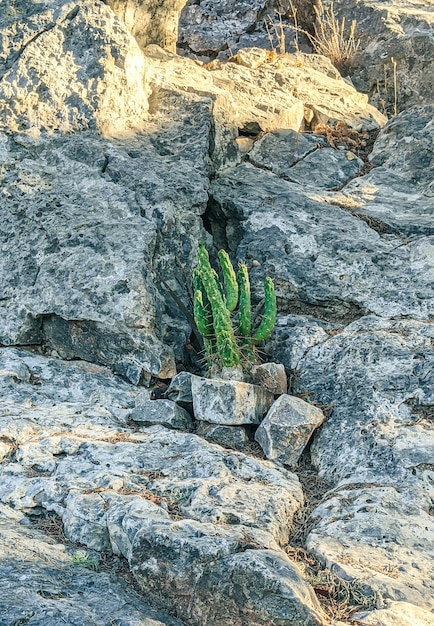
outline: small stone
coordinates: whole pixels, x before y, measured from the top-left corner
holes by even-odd
[[[252,69],[256,69],[267,62],[269,58],[269,53],[267,50],[260,48],[246,48],[238,51],[236,55],[232,59],[239,65]]]
[[[296,397],[284,394],[277,399],[256,431],[255,440],[259,443],[268,459],[280,462],[289,465],[295,465],[315,429],[324,421],[325,417],[320,409]]]
[[[165,394],[166,399],[173,401],[182,406],[187,405],[192,405],[192,400],[191,383],[192,373],[184,371],[173,377],[168,388],[166,389]]]
[[[254,140],[249,137],[240,136],[235,139],[235,141],[241,154],[247,154],[252,149],[254,145]]]
[[[224,367],[220,369],[219,376],[215,377],[225,380],[243,382],[247,382],[246,376],[241,367],[233,366],[235,367]]]
[[[262,388],[248,383],[218,379],[210,379],[192,376],[192,390],[194,415],[197,420],[220,424],[236,425],[243,424],[259,424],[261,419],[273,402],[274,398],[273,394]]]
[[[172,429],[189,430],[192,425],[192,420],[188,412],[179,406],[174,402],[164,399],[158,400],[149,400],[136,407],[132,412],[130,416],[131,419],[142,426],[148,426],[160,424]]]
[[[275,395],[286,394],[288,385],[287,378],[284,365],[270,362],[259,365],[252,368],[253,383],[263,387]]]
[[[248,441],[248,437],[245,428],[241,426],[232,426],[208,423],[206,422],[198,422],[197,429],[197,434],[204,437],[208,440],[221,445],[230,447],[238,450],[242,450]]]

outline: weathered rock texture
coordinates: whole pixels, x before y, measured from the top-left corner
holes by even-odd
[[[260,49],[244,50],[237,34],[236,54],[227,65],[217,59],[206,66],[151,44],[142,50],[126,24],[109,6],[97,0],[67,0],[42,2],[3,1],[0,19],[0,343],[36,345],[33,352],[2,348],[0,367],[0,498],[15,533],[5,539],[25,547],[31,539],[52,564],[53,556],[38,532],[27,532],[23,520],[55,515],[69,541],[126,558],[146,599],[175,612],[189,626],[295,626],[326,623],[312,589],[282,549],[304,496],[294,473],[211,443],[192,433],[134,424],[129,416],[150,401],[149,393],[116,377],[105,365],[135,384],[175,374],[175,359],[187,361],[191,329],[170,291],[188,307],[186,289],[199,240],[230,250],[233,260],[245,259],[250,269],[254,305],[260,297],[264,272],[275,279],[281,317],[268,346],[271,360],[282,361],[290,375],[290,391],[327,406],[332,415],[312,442],[312,460],[333,487],[313,513],[307,548],[347,578],[359,578],[381,594],[377,610],[359,619],[384,626],[414,617],[424,626],[432,625],[432,461],[434,246],[432,224],[432,104],[424,103],[391,120],[378,137],[371,156],[371,172],[342,141],[337,151],[318,135],[300,135],[298,130],[329,124],[364,131],[380,129],[386,119],[321,56],[300,54],[279,56]],[[34,612],[36,620],[46,620],[48,611],[57,611],[59,587],[49,583],[42,614],[35,599],[37,575],[26,582],[27,604],[23,603],[16,561],[0,578],[20,592],[6,604],[12,626]],[[75,623],[105,621],[104,607],[96,608],[91,583],[99,590],[109,580],[92,573],[81,603],[85,618],[76,617],[76,593],[69,587],[66,593]],[[110,614],[123,623],[149,622],[146,606],[133,604],[132,618],[119,608],[129,602],[114,579]],[[234,2],[243,26],[228,24],[227,32],[251,29],[265,7],[262,3]],[[191,402],[188,381],[180,382],[169,399]],[[68,364],[58,357],[87,361]],[[157,18],[150,26],[162,32]]]
[[[260,170],[248,162],[226,171],[211,184],[212,201],[209,212],[211,224],[219,222],[214,231],[220,242],[226,241],[232,250],[249,265],[252,282],[258,284],[264,273],[274,275],[282,311],[310,313],[336,321],[351,320],[366,312],[385,317],[404,315],[423,320],[432,314],[434,303],[434,269],[432,261],[433,238],[429,230],[421,234],[417,225],[412,230],[409,223],[411,219],[417,224],[418,216],[422,213],[421,230],[426,216],[433,207],[429,175],[422,166],[431,160],[429,149],[422,150],[424,139],[419,139],[419,128],[426,126],[428,138],[433,121],[429,118],[432,107],[428,105],[413,112],[403,113],[408,121],[407,133],[415,138],[404,141],[404,131],[399,117],[390,122],[377,140],[383,151],[374,149],[375,158],[384,165],[373,170],[365,182],[364,177],[352,181],[339,192],[329,193],[323,191],[324,169],[306,170],[302,176],[292,179],[290,165],[284,175],[273,174],[273,164],[281,160],[280,145],[285,156],[294,144],[292,136],[280,135],[269,143],[269,166],[262,161]],[[411,175],[403,171],[403,160],[416,163]],[[317,147],[318,158],[324,153],[324,162],[328,162],[328,150]],[[375,204],[376,220],[369,218]],[[397,203],[399,208],[394,216],[392,209]],[[387,222],[393,222],[393,229],[388,227]],[[405,239],[410,231],[415,236]],[[380,220],[384,212],[385,224]],[[378,194],[380,203],[374,203]]]
[[[175,53],[178,36],[178,25],[180,13],[187,0],[104,0],[113,9],[117,16],[124,21],[127,27],[142,48],[150,44],[156,44]]]
[[[29,14],[25,0],[16,1],[1,15],[0,102],[1,259],[0,342],[4,344],[43,344],[46,350],[65,358],[80,358],[109,366],[135,384],[153,377],[170,378],[175,372],[175,358],[183,360],[190,327],[167,287],[188,306],[186,289],[198,242],[207,238],[200,216],[206,209],[210,173],[219,166],[236,164],[240,158],[235,140],[239,129],[252,124],[258,129],[301,128],[306,104],[318,119],[342,120],[355,127],[376,127],[384,121],[363,96],[340,80],[289,57],[277,66],[262,58],[256,70],[247,66],[256,53],[241,55],[244,65],[234,63],[206,68],[151,45],[143,53],[121,20],[104,3],[91,0],[68,0],[34,5]],[[305,90],[299,87],[309,76],[316,88]],[[327,98],[315,96],[317,87],[327,94]]]
[[[7,626],[26,623],[53,626],[63,623],[80,626],[115,623],[129,626],[182,626],[182,622],[154,610],[139,599],[135,593],[128,590],[124,580],[120,577],[101,572],[96,573],[74,564],[74,556],[78,550],[67,548],[33,527],[22,513],[0,505],[0,607],[1,623]]]
[[[273,403],[274,397],[272,393],[261,387],[248,383],[229,380],[215,379],[210,379],[194,376],[192,382],[193,410],[197,420],[218,424],[232,425],[249,424],[259,424],[266,412]]]
[[[372,316],[363,318],[349,325],[339,334],[325,326],[322,334],[317,330],[315,346],[296,352],[296,345],[313,323],[307,320],[285,340],[280,330],[280,339],[287,345],[281,352],[282,359],[297,369],[296,390],[329,405],[333,410],[330,417],[318,433],[311,448],[312,458],[321,475],[331,481],[333,488],[311,515],[317,524],[308,536],[307,547],[345,577],[360,578],[389,601],[403,600],[423,608],[428,616],[432,603],[434,528],[432,520],[432,462],[434,447],[434,434],[432,429],[434,376],[433,324],[428,322],[386,320]],[[430,624],[432,616],[422,623]]]

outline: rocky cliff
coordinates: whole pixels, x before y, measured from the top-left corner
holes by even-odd
[[[403,29],[394,31],[389,18],[370,35],[366,19],[358,18],[367,31],[354,63],[353,83],[368,92],[379,66],[371,61],[382,37],[392,47],[405,37],[401,68],[412,68],[424,78],[401,100],[403,111],[389,120],[325,58],[307,51],[279,54],[263,40],[263,19],[275,6],[264,2],[189,2],[152,3],[67,0],[32,3],[25,0],[5,0],[0,15],[0,213],[0,624],[192,626],[433,625],[434,303],[434,106],[427,93],[433,63],[420,55],[415,65],[409,52],[432,37],[429,7],[394,1],[389,8]],[[199,242],[229,251],[233,262],[245,260],[250,272],[254,304],[260,301],[264,275],[273,276],[279,301],[276,330],[263,348],[264,356],[283,364],[289,377],[288,393],[316,405],[319,427],[298,463],[290,456],[266,460],[254,438],[258,419],[236,421],[230,413],[213,425],[207,405],[200,419],[184,377],[165,388],[178,370],[200,373],[201,355],[184,309],[190,309],[191,274]],[[380,3],[357,2],[354,10],[376,16]],[[180,18],[179,51],[197,54],[195,59],[173,53]],[[268,405],[273,393],[261,391]]]

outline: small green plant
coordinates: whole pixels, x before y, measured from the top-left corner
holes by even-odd
[[[72,554],[71,558],[74,565],[79,567],[83,567],[88,569],[97,570],[98,568],[98,559],[95,557],[89,556],[85,550],[77,550]]]
[[[222,284],[216,271],[212,268],[206,248],[202,243],[198,248],[197,265],[193,273],[194,289],[194,316],[197,327],[203,339],[208,369],[240,366],[247,371],[256,361],[255,346],[268,338],[273,330],[277,314],[276,299],[273,281],[268,276],[264,282],[264,312],[259,325],[255,330],[251,306],[250,284],[247,267],[244,263],[240,263],[236,274],[226,251],[220,249],[218,256],[223,280]]]

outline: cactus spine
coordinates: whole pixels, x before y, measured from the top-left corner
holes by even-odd
[[[254,345],[263,341],[269,337],[274,327],[276,316],[276,299],[273,281],[267,277],[264,283],[265,304],[263,317],[257,329],[252,333],[252,319],[250,285],[247,266],[241,262],[236,275],[227,253],[222,249],[218,254],[224,285],[224,290],[217,275],[210,263],[208,253],[204,245],[200,244],[197,257],[198,262],[193,274],[195,291],[194,298],[194,315],[197,327],[203,338],[208,368],[215,364],[219,367],[233,367],[241,364],[247,370],[256,360]],[[237,341],[231,318],[231,312],[235,311],[238,303],[238,318]]]

